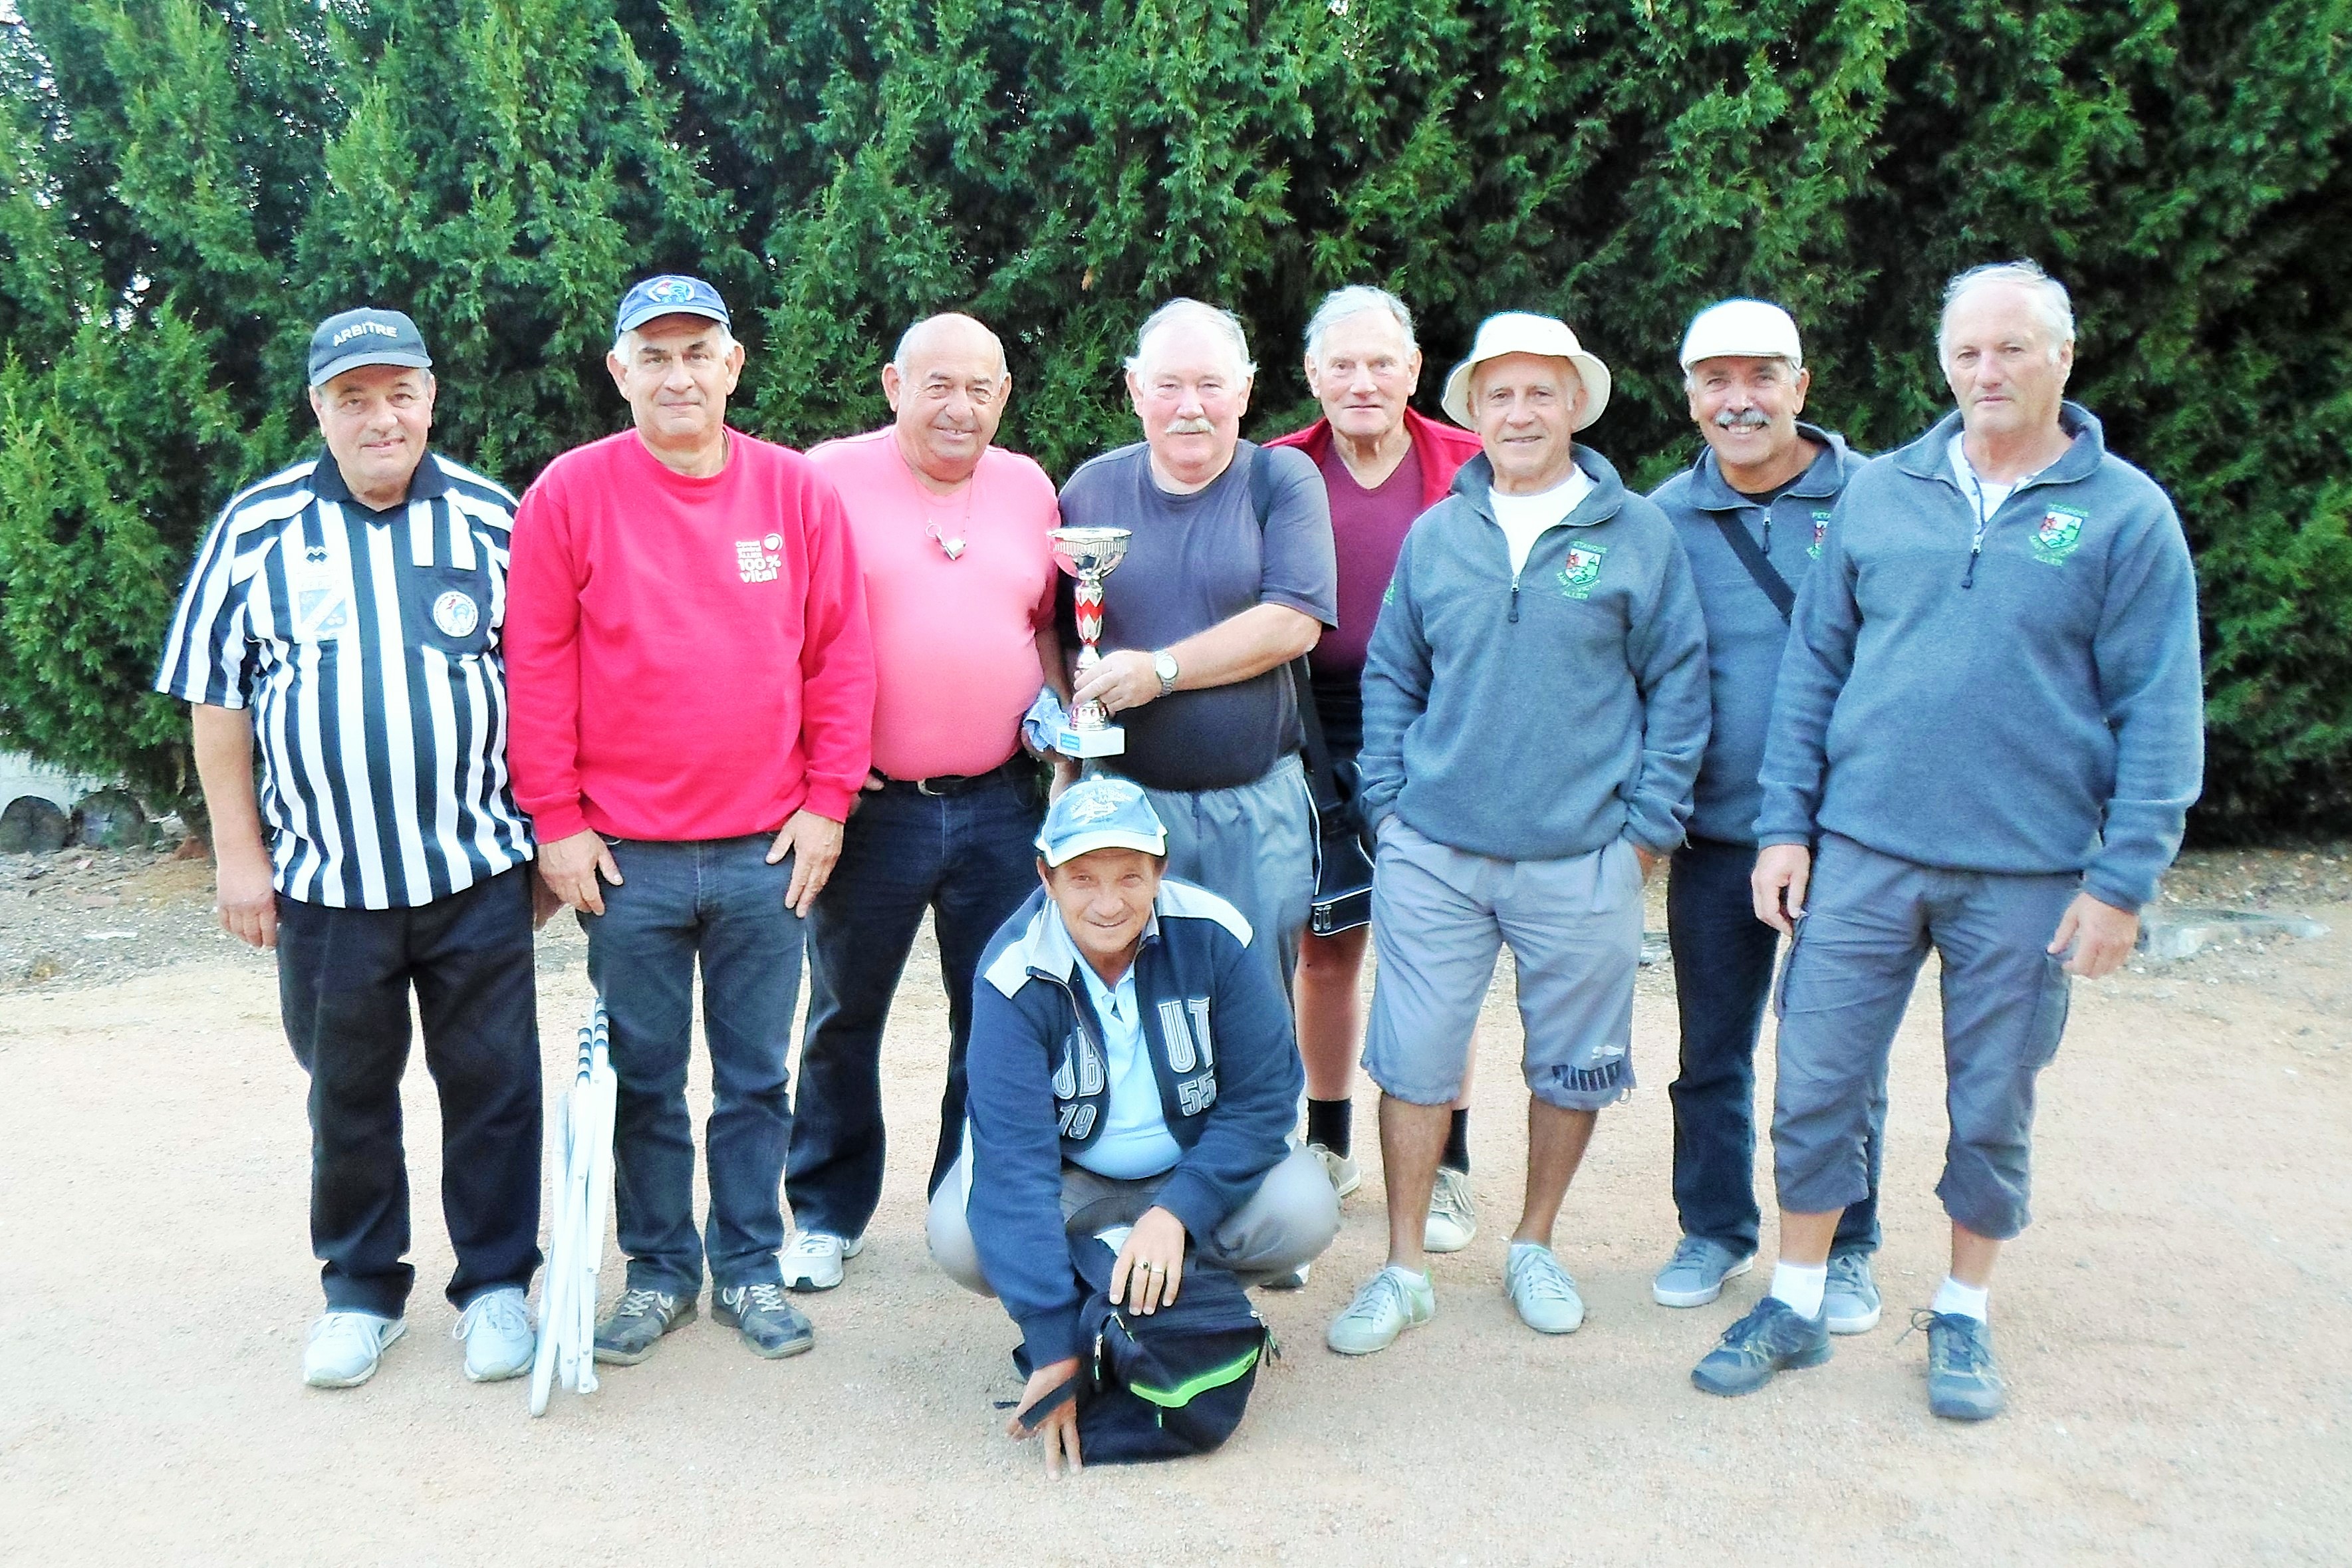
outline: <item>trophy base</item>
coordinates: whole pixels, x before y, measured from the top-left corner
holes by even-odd
[[[1098,728],[1080,729],[1064,723],[1055,733],[1054,749],[1065,755],[1081,759],[1122,754],[1124,751],[1124,731],[1120,726],[1108,725]]]

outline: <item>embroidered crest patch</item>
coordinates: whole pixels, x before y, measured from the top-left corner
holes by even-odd
[[[479,609],[470,596],[456,589],[442,594],[435,602],[432,612],[435,624],[445,635],[454,638],[461,638],[470,636],[479,624]]]
[[[1607,551],[1606,546],[1577,545],[1570,548],[1562,569],[1556,577],[1562,596],[1577,600],[1586,600],[1598,582]]]
[[[2047,510],[2030,543],[2030,548],[2037,560],[2046,564],[2060,565],[2080,546],[2083,525],[2087,521],[2087,513],[2067,508],[2052,507]]]

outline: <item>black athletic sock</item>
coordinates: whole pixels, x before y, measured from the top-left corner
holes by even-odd
[[[1447,1142],[1441,1162],[1442,1166],[1467,1173],[1471,1171],[1467,1142],[1468,1110],[1456,1108],[1452,1112]]]
[[[1351,1153],[1352,1100],[1345,1099],[1327,1100],[1309,1098],[1307,1101],[1307,1139],[1309,1142],[1319,1143],[1342,1158]]]

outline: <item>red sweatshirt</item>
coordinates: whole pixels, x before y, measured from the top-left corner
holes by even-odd
[[[516,795],[543,844],[591,828],[620,837],[683,842],[774,832],[799,808],[845,821],[868,769],[876,681],[861,583],[846,519],[832,484],[798,452],[731,431],[730,460],[717,477],[688,478],[661,464],[631,429],[559,456],[525,493],[513,529],[504,642],[511,705],[509,752]]]

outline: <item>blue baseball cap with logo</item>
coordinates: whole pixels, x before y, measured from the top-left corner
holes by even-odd
[[[1075,783],[1050,809],[1034,845],[1049,867],[1059,867],[1078,856],[1107,847],[1128,847],[1160,857],[1166,854],[1166,830],[1139,786],[1129,780],[1105,775],[1092,775]]]
[[[311,340],[309,356],[309,385],[316,389],[352,369],[375,365],[392,365],[427,370],[433,363],[418,328],[408,315],[394,310],[354,309],[331,316],[318,325]]]
[[[616,337],[662,315],[681,314],[701,317],[731,328],[731,320],[725,303],[715,288],[699,279],[680,275],[660,275],[639,281],[625,293],[616,313],[614,333]]]

